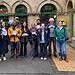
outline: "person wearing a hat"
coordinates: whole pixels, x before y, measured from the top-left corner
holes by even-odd
[[[53,42],[53,53],[56,58],[57,56],[56,51],[57,53],[56,48],[56,41],[54,29],[55,29],[54,20],[55,19],[51,18],[49,20],[48,28],[47,26],[48,32],[47,36],[48,38],[49,50],[49,56],[52,57],[52,50],[51,45]]]

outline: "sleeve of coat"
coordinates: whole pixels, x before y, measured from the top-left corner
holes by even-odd
[[[22,31],[20,30],[16,31],[18,32],[17,35],[19,38],[22,34]]]
[[[69,40],[69,36],[67,31],[64,27],[65,31],[65,41]]]
[[[11,37],[12,35],[12,31],[9,27],[8,32],[8,36]]]

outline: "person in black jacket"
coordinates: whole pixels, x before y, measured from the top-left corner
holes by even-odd
[[[32,35],[32,39],[33,45],[32,43],[33,47],[32,45],[33,49],[33,53],[32,54],[33,58],[38,57],[38,40],[37,33],[35,25],[35,23],[30,30],[31,30]]]
[[[31,34],[29,29],[26,24],[26,23],[25,21],[21,27],[22,33],[22,35],[20,39],[20,46],[21,44],[20,52],[20,56],[22,56],[26,57],[27,55],[27,44],[29,40],[30,44],[32,44],[31,38]],[[24,47],[24,48],[23,49],[23,47]]]

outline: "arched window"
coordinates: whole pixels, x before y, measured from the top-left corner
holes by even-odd
[[[24,23],[22,22],[26,21],[27,24],[27,7],[24,5],[18,5],[15,10],[15,13],[17,17],[19,17],[20,22]]]
[[[2,5],[0,5],[0,14],[4,14],[8,13],[8,10],[6,6]]]
[[[0,6],[0,21],[2,18],[5,22],[5,25],[8,26],[8,10],[6,6],[2,4]]]
[[[71,38],[73,35],[73,13],[71,12],[69,12],[68,16],[69,18],[69,22],[68,20],[69,24],[69,30],[70,32],[69,33],[71,34],[69,34]],[[68,2],[67,11],[68,11],[72,10],[73,6],[72,1],[70,1]]]
[[[44,21],[48,23],[49,18],[52,17],[54,18],[55,14],[56,16],[57,7],[56,9],[55,5],[51,4],[46,4],[41,8],[40,13],[41,13],[40,18],[43,23]]]
[[[69,10],[73,8],[73,6],[72,1],[69,1],[67,8]]]

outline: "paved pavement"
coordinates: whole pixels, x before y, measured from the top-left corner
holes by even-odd
[[[26,57],[28,58],[24,58],[22,57],[21,59],[21,57],[17,59],[9,59],[10,54],[10,52],[8,56],[7,54],[8,59],[7,57],[7,61],[3,62],[5,61],[0,62],[0,75],[75,75],[74,72],[63,71],[63,72],[58,70],[58,69],[54,61],[55,60],[52,60],[48,58],[46,61],[42,60],[39,58],[32,59],[32,57],[30,56]],[[30,48],[28,49],[29,51],[30,53]],[[58,66],[60,65],[59,63]],[[29,52],[28,54],[30,54]]]
[[[38,58],[34,59],[28,58],[17,58],[19,59],[14,59],[8,60],[5,62],[0,62],[0,73],[48,73],[53,72],[53,68],[54,64],[53,66],[52,61],[48,60],[46,61],[42,61]]]
[[[59,72],[55,66],[55,65],[52,60],[48,59],[47,61],[43,61],[38,58],[34,59],[33,59],[29,57],[30,58],[18,58],[17,60],[15,59],[8,60],[5,62],[0,62],[0,75],[72,75],[70,74],[75,75],[73,73],[69,72]]]
[[[6,74],[7,75],[7,73],[10,74],[8,73],[13,74],[11,73],[18,74],[16,73],[21,74],[31,74],[29,75],[33,74],[31,75],[35,74],[34,75],[39,73],[42,74],[42,73],[49,74],[55,72],[55,68],[53,62],[52,64],[53,61],[49,59],[47,61],[43,61],[39,58],[32,59],[31,55],[32,51],[31,53],[31,48],[28,44],[28,51],[27,49],[28,53],[28,57],[24,58],[23,56],[21,59],[21,57],[17,59],[10,59],[10,50],[9,53],[7,55],[7,61],[3,62],[4,61],[0,62],[0,74],[2,75],[3,73],[5,75]],[[2,74],[1,74],[1,73],[2,73]]]
[[[57,58],[53,58],[53,60],[59,72],[60,71],[64,71],[75,72],[75,49],[71,47],[68,47],[67,52],[68,59],[66,60],[69,62],[65,62],[63,59],[63,61],[59,61],[59,59]]]
[[[74,40],[70,42],[69,45],[75,49],[75,41]]]

